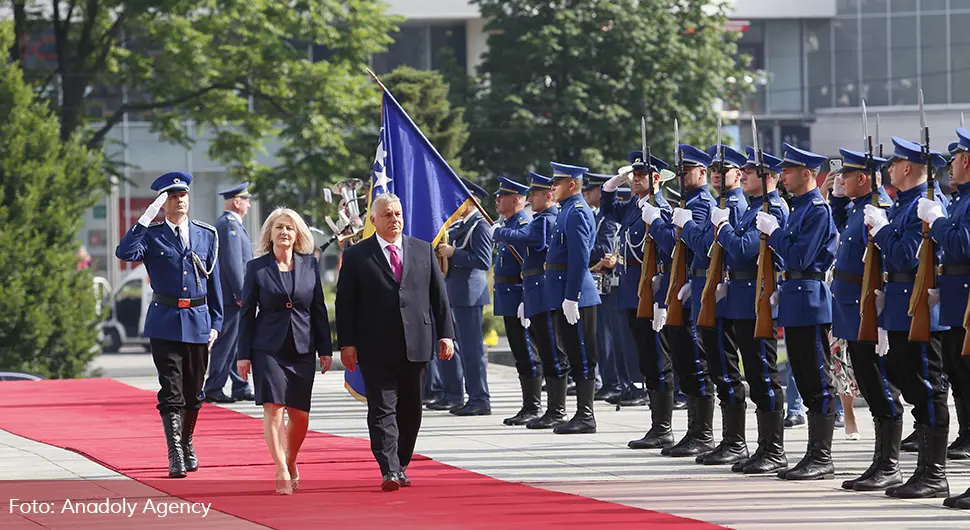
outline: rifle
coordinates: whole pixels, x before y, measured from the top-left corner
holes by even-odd
[[[646,225],[644,235],[644,252],[641,267],[641,275],[638,287],[639,297],[637,312],[637,318],[654,319],[654,304],[653,279],[658,273],[656,245],[655,241],[647,235],[650,227]],[[651,170],[652,156],[647,145],[645,117],[642,117],[641,126],[641,138],[642,154],[648,175],[650,190],[650,204],[655,206],[655,191],[653,187],[653,174]]]
[[[771,298],[777,288],[773,252],[768,245],[768,234],[761,233],[760,240],[755,296],[756,312],[756,319],[754,333],[754,339],[774,339],[773,309],[771,305]],[[763,197],[762,212],[770,214],[767,180],[767,173],[764,167],[762,150],[760,149],[757,126],[752,116],[753,145],[756,163],[756,172],[762,184]]]
[[[676,228],[676,243],[672,257],[672,267],[666,301],[667,309],[667,316],[666,325],[673,326],[684,326],[683,312],[684,308],[683,302],[677,298],[679,293],[688,280],[687,259],[687,249],[685,243],[680,239],[681,229]],[[683,164],[683,157],[679,145],[679,128],[676,118],[674,124],[674,135],[675,157],[677,168],[677,174],[679,178],[682,208],[686,206],[685,174]]]
[[[919,263],[907,314],[911,317],[911,325],[908,339],[912,342],[928,343],[930,339],[930,309],[928,299],[928,290],[936,287],[935,249],[931,237],[928,223],[922,222],[922,240],[918,253]],[[932,201],[935,197],[933,167],[933,158],[930,150],[929,129],[926,123],[923,94],[921,89],[919,95],[919,105],[921,136],[923,136],[922,159],[927,166],[927,198]]]
[[[882,266],[882,260],[881,251],[877,248],[873,238],[867,235],[868,241],[863,259],[864,265],[860,310],[860,325],[857,338],[858,342],[878,343],[878,312],[875,291],[883,289]],[[875,207],[879,208],[879,195],[875,164],[873,157],[873,143],[872,138],[868,133],[867,112],[864,100],[862,106],[862,113],[864,128],[864,144],[866,151],[866,162],[872,190],[871,204]],[[877,116],[877,137],[879,133],[879,122]]]
[[[716,328],[716,288],[724,280],[724,249],[715,239],[709,253],[710,260],[707,277],[701,295],[701,305],[697,320],[697,326],[708,328]],[[718,121],[716,156],[715,164],[719,164],[718,170],[721,176],[719,190],[719,205],[721,209],[726,207],[725,173],[724,152],[722,144],[722,123],[721,118],[719,114]]]

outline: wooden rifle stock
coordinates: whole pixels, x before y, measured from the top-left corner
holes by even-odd
[[[869,236],[864,259],[864,268],[860,308],[860,324],[857,338],[859,342],[878,344],[878,309],[876,305],[876,296],[875,291],[883,289],[882,274],[882,262],[881,251],[875,244],[874,239]],[[875,207],[879,208],[879,193],[874,178],[872,182],[873,191],[871,204]]]
[[[755,301],[756,307],[756,319],[754,333],[754,339],[771,339],[775,337],[771,302],[771,298],[777,288],[774,267],[773,253],[768,244],[768,236],[762,233],[760,239]],[[765,198],[763,212],[769,213],[767,196]]]
[[[666,325],[675,326],[684,326],[684,321],[683,317],[684,305],[683,301],[678,299],[678,294],[684,286],[689,280],[686,260],[687,254],[687,249],[685,244],[680,238],[681,228],[676,229],[677,240],[672,259],[672,265],[669,286],[666,299],[667,311],[667,316]]]
[[[724,276],[724,252],[723,248],[715,239],[711,249],[708,273],[702,293],[701,298],[701,307],[697,319],[697,325],[701,327],[710,328],[716,328],[716,306],[717,302],[716,293],[717,286],[722,283]],[[722,189],[720,200],[720,208],[724,208],[726,204],[724,194]],[[722,174],[722,181],[725,178]]]
[[[911,323],[908,340],[912,342],[928,343],[930,339],[930,312],[928,290],[936,287],[935,251],[933,242],[930,236],[930,228],[927,222],[922,222],[922,241],[918,251],[918,267],[909,306],[908,313],[911,318]],[[927,198],[932,201],[934,197],[933,181],[931,176],[927,192]],[[928,171],[932,171],[932,161],[930,160]]]
[[[644,235],[644,251],[641,269],[641,275],[638,287],[639,293],[639,298],[637,312],[637,318],[643,318],[650,319],[654,318],[654,303],[653,278],[658,275],[656,244],[654,240],[648,236],[649,226],[646,225]],[[650,200],[651,204],[655,206],[655,198],[652,192]]]
[[[965,333],[965,337],[963,343],[961,353],[962,356],[970,356],[970,333]],[[964,328],[967,329],[968,325],[970,325],[970,303],[968,303],[967,308],[965,312],[963,323]]]

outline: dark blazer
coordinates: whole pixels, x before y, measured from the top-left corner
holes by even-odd
[[[365,364],[383,359],[395,360],[403,355],[412,362],[429,362],[435,354],[437,341],[442,338],[454,339],[455,333],[445,283],[435,254],[430,243],[406,236],[402,238],[403,260],[402,283],[396,282],[376,234],[344,251],[338,281],[335,305],[339,347],[353,346],[357,348],[359,363]]]
[[[253,351],[276,353],[282,348],[289,326],[293,328],[294,343],[298,352],[311,354],[315,352],[321,356],[332,356],[332,344],[327,309],[324,301],[317,258],[294,252],[293,259],[294,263],[295,287],[293,297],[289,297],[289,289],[284,284],[273,254],[266,254],[247,263],[243,287],[243,302],[241,313],[237,360],[251,360]]]

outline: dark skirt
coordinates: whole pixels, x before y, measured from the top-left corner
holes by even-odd
[[[271,353],[262,351],[254,351],[252,360],[255,396],[257,405],[268,403],[277,404],[309,412],[311,401],[313,384],[316,371],[316,360],[313,353],[302,354],[296,351],[291,330],[289,331],[280,352]]]

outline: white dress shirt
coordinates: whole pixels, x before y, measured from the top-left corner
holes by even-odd
[[[191,248],[189,244],[189,223],[187,218],[179,225],[178,225],[180,232],[183,245],[185,249]],[[176,226],[166,218],[165,222],[172,231],[174,235]]]
[[[378,240],[384,255],[389,265],[391,265],[390,252],[387,247],[392,245],[396,247],[398,256],[403,270],[404,259],[403,244],[403,237],[399,236],[395,242],[388,242],[378,235],[375,234]],[[391,266],[392,272],[393,270],[393,266]]]

